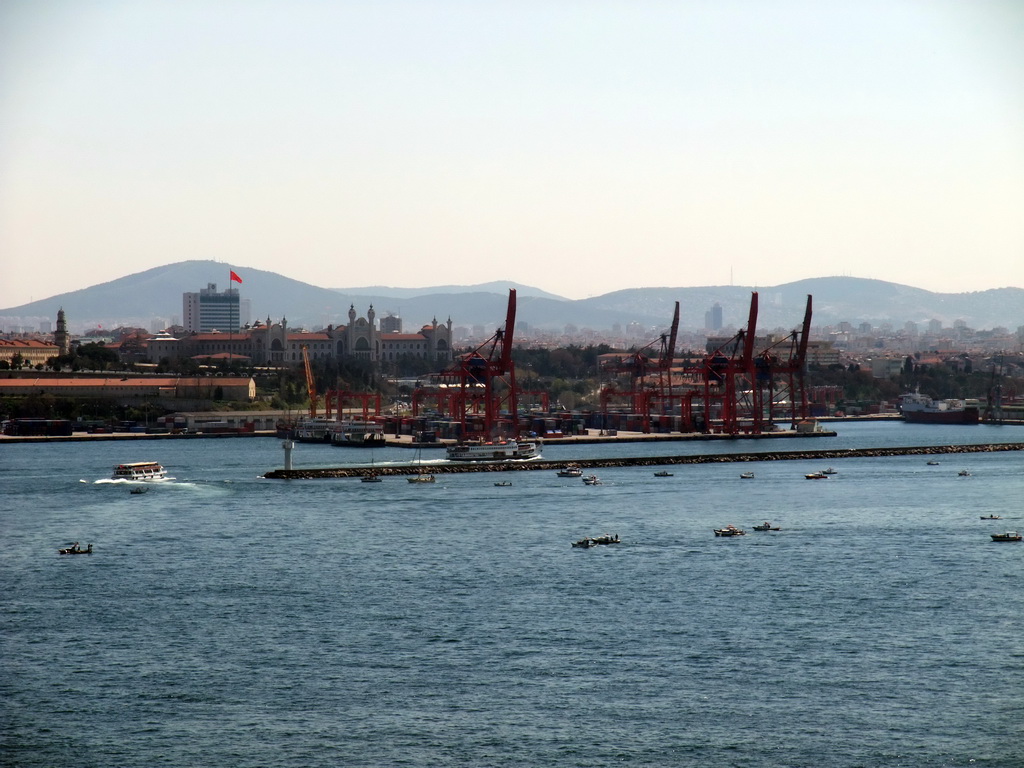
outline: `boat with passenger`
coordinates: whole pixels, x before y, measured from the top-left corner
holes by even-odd
[[[753,530],[762,532],[767,531],[779,531],[782,529],[776,526],[772,526],[769,521],[765,521],[761,524],[753,526]]]
[[[113,469],[112,479],[118,480],[139,481],[151,481],[162,480],[166,478],[166,471],[158,462],[134,462],[115,465]]]
[[[620,539],[618,534],[603,534],[605,535],[594,537],[585,537],[582,539],[571,543],[572,548],[589,548],[602,545],[611,545],[620,543]]]
[[[992,540],[998,542],[1020,542],[1024,538],[1019,532],[1013,531],[1008,531],[1003,533],[991,534]]]
[[[981,521],[982,520],[998,520],[1002,519],[1000,515],[995,515],[989,514],[991,515],[984,516],[980,516]]]
[[[570,464],[563,468],[557,471],[557,477],[570,478],[581,477],[583,472],[579,465],[575,464]]]
[[[716,537],[728,537],[745,535],[746,531],[730,524],[720,529],[713,529]]]
[[[754,479],[756,475],[752,472],[748,471],[749,472],[744,472],[740,474],[740,478],[743,479]]]
[[[672,477],[674,474],[666,470],[662,470],[654,472],[654,477]]]
[[[93,549],[93,545],[90,543],[86,549],[81,548],[78,542],[74,542],[66,547],[58,549],[59,554],[64,555],[92,554]]]
[[[456,443],[447,447],[446,452],[446,457],[449,461],[470,462],[511,461],[519,461],[539,458],[541,454],[537,443],[530,441],[521,441],[513,439],[486,441],[479,440]]]
[[[824,479],[828,479],[828,475],[824,472],[820,471],[816,471],[811,473],[805,474],[805,478],[811,480]]]
[[[595,475],[592,475],[582,478],[583,483],[587,485],[599,485],[603,484],[599,477]]]

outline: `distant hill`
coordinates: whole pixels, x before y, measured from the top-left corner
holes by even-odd
[[[669,325],[675,300],[681,304],[681,328],[695,330],[703,329],[705,312],[716,302],[722,306],[725,325],[736,328],[746,324],[751,290],[759,290],[759,329],[794,329],[801,323],[807,294],[813,295],[813,326],[833,325],[843,321],[902,327],[908,320],[923,324],[934,318],[950,327],[957,319],[978,330],[1002,326],[1013,330],[1024,324],[1024,289],[1002,288],[970,293],[942,294],[883,281],[848,277],[813,278],[770,287],[658,287],[629,289],[580,300],[569,300],[532,287],[504,281],[471,286],[444,286],[419,289],[376,288],[324,289],[268,271],[210,261],[184,261],[155,268],[25,305],[0,310],[0,325],[33,324],[40,320],[53,320],[62,306],[73,329],[127,325],[149,327],[153,318],[181,317],[183,293],[198,291],[214,281],[220,291],[227,287],[230,268],[245,280],[239,288],[243,299],[250,300],[254,319],[287,317],[290,326],[321,327],[329,323],[344,324],[351,304],[362,317],[372,303],[379,319],[390,313],[402,317],[405,330],[413,331],[434,318],[464,326],[482,325],[491,330],[504,321],[508,288],[516,287],[518,298],[517,322],[538,328],[561,331],[567,324],[599,330],[636,322],[658,333]]]
[[[496,293],[507,296],[509,289],[517,289],[517,298],[543,298],[561,301],[570,301],[569,299],[529,286],[510,281],[493,281],[469,286],[450,285],[416,288],[405,288],[376,286],[357,288],[336,288],[330,289],[349,296],[384,296],[400,299],[428,296],[432,294],[490,293]]]

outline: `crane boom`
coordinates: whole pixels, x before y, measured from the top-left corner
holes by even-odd
[[[308,353],[308,345],[302,345],[301,348],[304,364],[308,395],[309,399],[309,415],[312,419],[316,417],[316,411],[317,393]]]
[[[511,369],[511,360],[516,312],[516,289],[509,289],[509,295],[506,320],[505,322],[504,331],[501,341],[500,365],[502,376]]]

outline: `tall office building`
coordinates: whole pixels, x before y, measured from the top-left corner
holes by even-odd
[[[722,308],[720,304],[716,302],[705,314],[705,328],[709,330],[716,331],[721,329],[723,324],[723,317]]]
[[[241,324],[239,295],[237,289],[229,288],[223,292],[218,292],[214,283],[209,283],[207,287],[197,293],[189,292],[183,294],[183,325],[188,332],[203,333],[217,331],[228,333],[237,333]]]

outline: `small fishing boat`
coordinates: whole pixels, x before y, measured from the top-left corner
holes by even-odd
[[[782,529],[779,527],[773,526],[766,520],[763,524],[755,525],[753,526],[753,530],[758,531],[779,531]]]
[[[838,471],[831,467],[829,467],[822,471],[822,474],[829,475],[839,474],[838,473]]]
[[[618,544],[620,541],[619,535],[606,534],[596,537],[586,537],[571,544],[572,548],[589,548],[594,546]]]
[[[582,479],[583,483],[587,485],[599,485],[603,484],[601,480],[595,475],[591,475]]]
[[[365,475],[360,478],[361,483],[379,483],[383,480],[375,473],[370,473],[372,474]]]
[[[741,473],[740,478],[743,479],[752,479],[756,478],[754,472],[748,472],[750,471]]]
[[[929,466],[938,466],[939,462],[934,460],[930,460],[925,463]]]
[[[970,472],[966,470],[962,470],[958,472],[958,476],[964,477],[968,477],[972,475],[971,474]]]
[[[654,472],[654,477],[672,477],[673,473],[665,470]]]
[[[809,480],[828,479],[828,475],[820,471],[805,474],[805,478]]]
[[[421,473],[406,479],[410,483],[436,483],[435,478],[433,474]]]
[[[494,486],[499,487],[508,487],[512,486],[512,482],[510,481],[502,481],[498,482],[494,482]]]
[[[992,540],[998,542],[1020,542],[1024,538],[1019,532],[1013,531],[1007,531],[1007,532],[995,534],[991,534]]]
[[[565,478],[582,477],[582,470],[577,464],[569,464],[564,468],[557,471],[557,476]]]
[[[716,537],[728,537],[745,535],[746,531],[731,524],[719,529],[713,529]]]
[[[995,515],[989,515],[985,516],[981,516],[980,519],[983,520],[998,520],[1002,519],[1001,516]]]
[[[58,549],[59,554],[64,555],[92,554],[93,549],[93,545],[90,543],[86,549],[81,549],[78,542],[74,542],[66,547]]]

